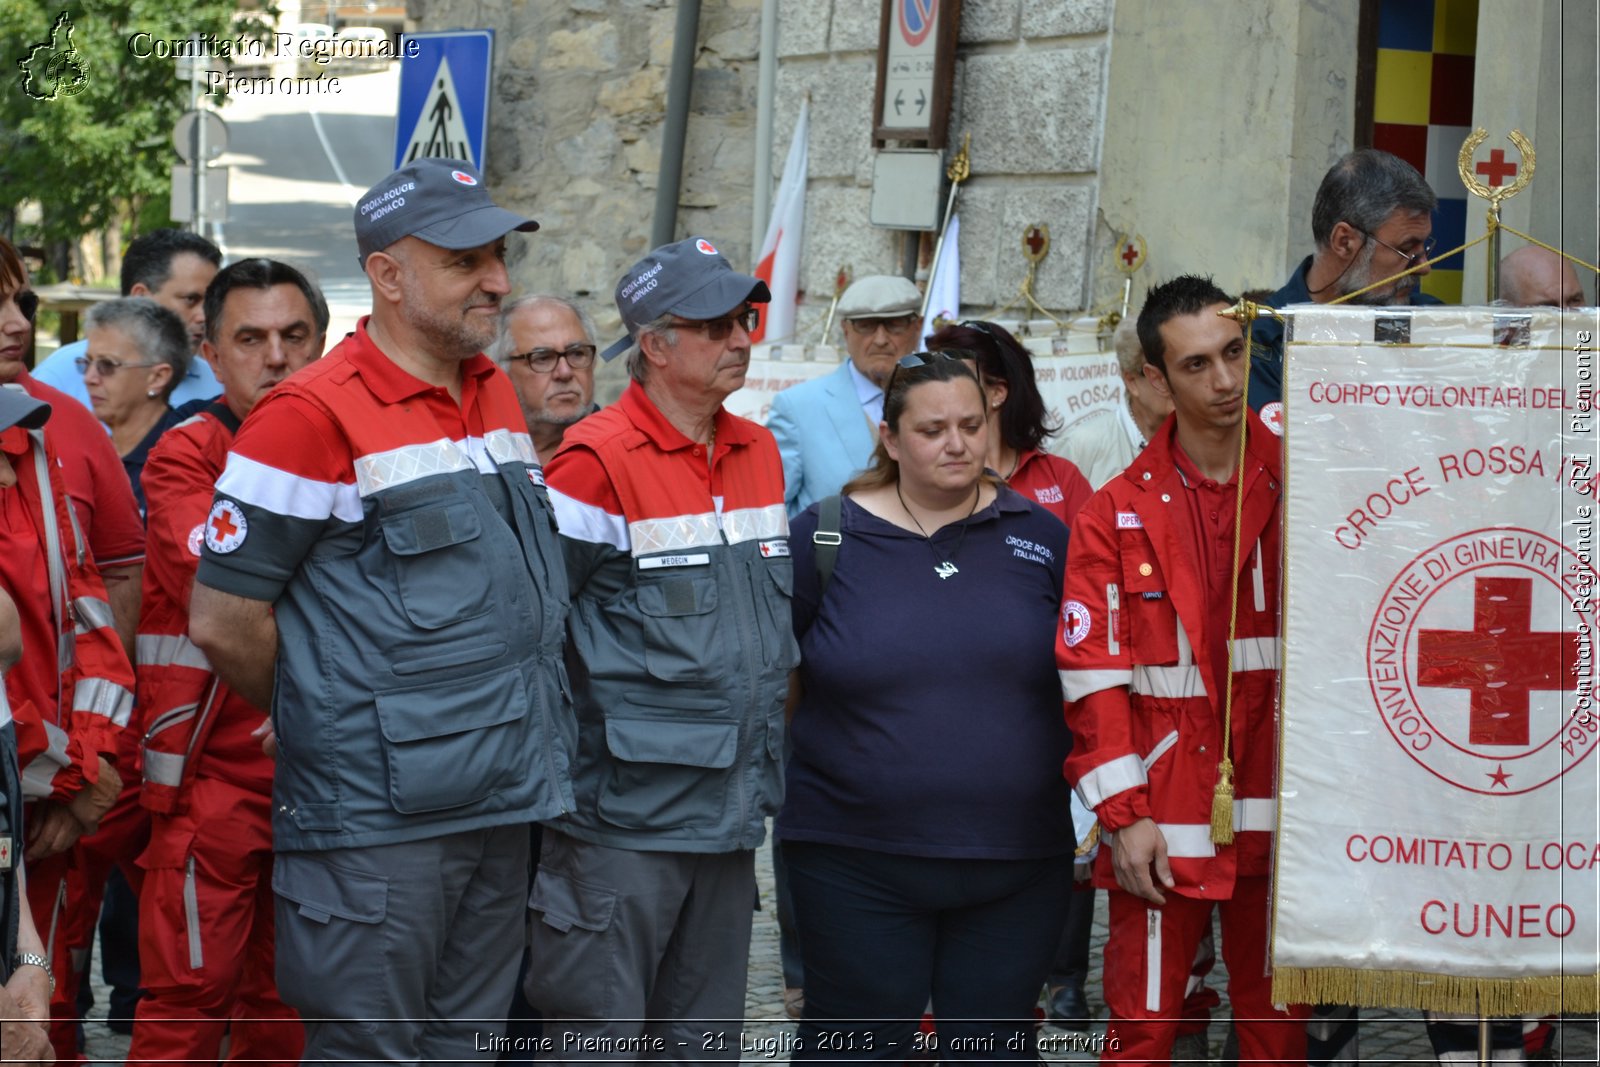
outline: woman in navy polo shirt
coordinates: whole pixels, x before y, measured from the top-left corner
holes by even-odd
[[[904,1059],[935,1044],[941,1059],[1033,1060],[1032,1011],[1065,919],[1075,842],[1061,766],[1070,746],[1053,654],[1068,533],[1059,520],[986,473],[986,398],[960,353],[905,356],[889,381],[874,465],[844,488],[838,553],[830,582],[822,590],[815,558],[816,505],[793,522],[795,630],[802,650],[785,804],[778,820],[806,968],[806,1000],[795,1059]],[[917,1022],[931,998],[939,1033],[932,1039],[917,1034]]]

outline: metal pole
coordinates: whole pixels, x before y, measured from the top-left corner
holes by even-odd
[[[1491,206],[1488,221],[1489,231],[1486,246],[1487,250],[1486,285],[1486,300],[1491,303],[1499,297],[1499,286],[1498,267],[1500,259],[1500,238],[1498,204]]]
[[[652,228],[651,247],[659,247],[671,242],[674,237],[694,64],[697,48],[700,0],[679,0],[668,88],[667,112],[664,124],[655,208]]]
[[[199,115],[200,95],[199,36],[192,38],[196,46],[194,56],[190,58],[191,111],[197,116],[190,133],[192,202],[191,209],[191,222],[195,233],[204,236],[203,205],[204,186],[203,182],[204,156],[204,123]]]
[[[751,254],[752,263],[760,255],[765,237],[771,206],[773,124],[775,105],[777,26],[777,0],[763,0],[761,12],[759,54],[757,113]]]

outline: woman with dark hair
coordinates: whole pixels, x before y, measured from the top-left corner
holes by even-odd
[[[1037,385],[1031,355],[1007,330],[991,322],[971,320],[941,328],[929,338],[930,348],[957,351],[974,362],[984,392],[988,426],[987,467],[999,474],[1014,491],[1039,503],[1067,525],[1093,494],[1094,489],[1073,462],[1042,450],[1045,440],[1061,429],[1052,419]]]
[[[805,963],[806,994],[795,1059],[906,1059],[921,1048],[947,1059],[1034,1059],[1032,1010],[1064,921],[1075,843],[1062,764],[1069,747],[1053,653],[1067,536],[1064,525],[985,471],[988,430],[984,394],[961,352],[906,355],[888,381],[873,466],[844,487],[836,518],[813,540],[829,500],[813,506],[792,521],[795,632],[802,651],[793,707],[787,798],[777,821]],[[931,1000],[939,1032],[917,1037],[917,1020]]]

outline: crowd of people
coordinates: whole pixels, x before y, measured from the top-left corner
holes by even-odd
[[[25,368],[37,298],[15,247],[0,242],[0,1062],[77,1061],[88,950],[99,924],[116,1018],[132,1022],[128,1063],[480,1060],[535,1048],[548,1060],[739,1059],[756,860],[772,823],[786,1007],[799,1022],[793,1058],[906,1061],[920,1046],[950,1060],[1034,1060],[1036,1004],[1061,1026],[1088,1028],[1089,927],[1097,888],[1108,893],[1106,1060],[1171,1061],[1209,1019],[1212,920],[1219,915],[1238,1057],[1275,1064],[1347,1058],[1350,1014],[1273,1004],[1267,974],[1281,562],[1280,326],[1219,316],[1236,298],[1192,273],[1159,284],[1113,337],[1127,405],[1058,434],[1023,344],[993,321],[941,324],[922,349],[921,292],[903,277],[865,276],[839,299],[846,358],[837,371],[778,394],[765,428],[723,407],[746,378],[756,307],[771,295],[700,236],[652,249],[616,283],[625,336],[603,348],[586,311],[560,295],[510,296],[506,240],[539,224],[498,206],[469,165],[424,158],[395,171],[357,200],[354,229],[373,309],[324,356],[330,312],[315,284],[286,263],[223,259],[203,238],[164,229],[132,241],[118,297],[90,311],[85,340]],[[1337,162],[1316,196],[1313,252],[1269,302],[1421,303],[1435,199],[1412,167],[1366,149]],[[1503,264],[1506,298],[1571,306],[1585,298],[1569,266],[1526,248]],[[595,406],[595,360],[624,356],[629,382],[616,404]],[[545,1019],[568,1039],[517,1045]]]

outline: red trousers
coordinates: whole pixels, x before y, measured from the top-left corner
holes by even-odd
[[[1273,1007],[1267,964],[1269,906],[1267,877],[1239,878],[1232,899],[1221,902],[1183,897],[1168,890],[1165,905],[1156,908],[1122,890],[1109,891],[1110,925],[1105,957],[1104,990],[1110,1016],[1102,1062],[1167,1064],[1182,1018],[1185,989],[1201,938],[1210,925],[1213,907],[1221,911],[1222,955],[1229,977],[1228,989],[1238,1037],[1240,1064],[1305,1064],[1307,1006]]]
[[[129,1066],[177,1061],[218,1062],[224,1033],[230,1036],[227,1061],[292,1064],[299,1062],[304,1034],[297,1014],[279,999],[274,978],[274,908],[271,880],[273,858],[268,795],[202,777],[192,783],[187,813],[175,816],[154,815],[149,847],[139,861],[146,875],[140,899],[140,952],[142,984],[149,994],[138,1003],[132,1042],[125,1062]]]
[[[51,1000],[50,1036],[57,1061],[65,1064],[85,1059],[78,1051],[76,1000],[80,981],[86,970],[105,883],[111,867],[120,863],[137,893],[139,872],[130,861],[143,846],[146,819],[136,800],[137,782],[130,788],[125,788],[94,834],[82,837],[71,849],[28,865],[29,906],[51,959],[56,988]],[[30,809],[30,817],[37,818],[37,804]]]

